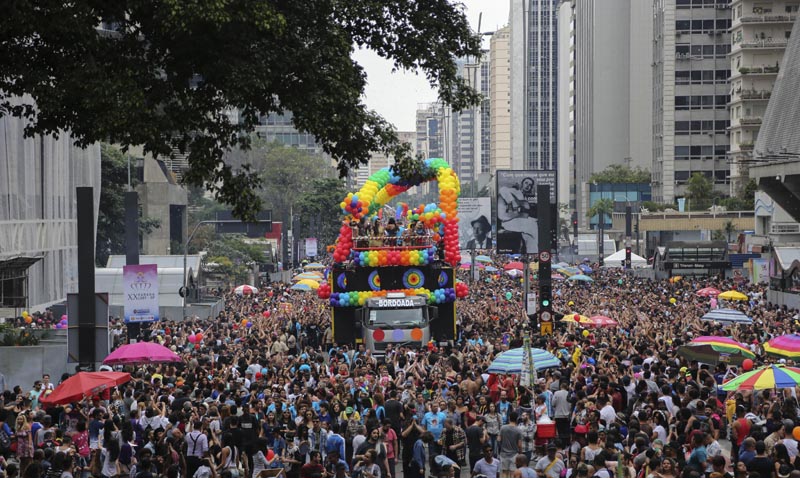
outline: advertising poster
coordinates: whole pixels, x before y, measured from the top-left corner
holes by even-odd
[[[305,238],[305,251],[307,257],[315,257],[318,255],[317,244],[317,238]]]
[[[479,198],[460,198],[458,204],[459,228],[459,245],[462,250],[482,250],[493,249],[491,207],[491,198],[487,197],[481,197]]]
[[[550,199],[551,205],[556,205],[556,172],[551,170],[498,170],[496,174],[497,188],[496,249],[499,254],[533,254],[538,253],[538,224],[537,215],[538,199],[536,195],[537,187],[542,184],[550,185]]]
[[[125,322],[150,322],[159,320],[158,281],[157,264],[144,264],[142,265],[127,265],[123,267],[124,315]]]

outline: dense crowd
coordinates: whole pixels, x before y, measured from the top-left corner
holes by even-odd
[[[483,475],[487,478],[756,478],[799,478],[798,444],[793,433],[800,420],[795,388],[725,394],[718,387],[730,372],[725,364],[698,364],[678,357],[676,349],[698,335],[729,336],[747,345],[765,363],[761,345],[770,338],[797,330],[797,313],[770,305],[762,286],[735,283],[717,278],[685,278],[679,281],[641,279],[617,270],[595,269],[593,283],[554,282],[554,308],[566,314],[603,315],[616,319],[619,326],[584,330],[573,324],[557,324],[554,335],[541,337],[523,311],[521,279],[484,271],[470,286],[470,297],[457,303],[458,340],[449,347],[431,343],[418,350],[401,345],[380,359],[361,348],[333,343],[328,309],[313,293],[291,291],[285,283],[266,284],[255,296],[226,295],[224,311],[217,317],[154,324],[144,330],[144,340],[157,341],[181,355],[182,363],[125,368],[134,376],[130,382],[68,406],[41,407],[41,401],[55,386],[46,376],[29,388],[4,388],[0,424],[0,469],[5,477],[234,478],[284,475],[288,478],[368,478]],[[498,352],[522,346],[524,337],[560,358],[561,367],[540,371],[529,387],[520,385],[519,377],[490,374],[486,370]],[[754,319],[753,325],[727,326],[699,319],[713,304],[695,291],[706,286],[743,291],[751,300],[723,305],[743,310]]]

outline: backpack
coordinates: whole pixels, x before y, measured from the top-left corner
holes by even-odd
[[[10,447],[12,442],[11,437],[5,432],[4,428],[0,428],[0,450],[8,450]]]

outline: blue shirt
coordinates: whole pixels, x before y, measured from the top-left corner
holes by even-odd
[[[418,439],[414,444],[412,452],[412,461],[418,465],[421,471],[425,469],[425,455],[424,444],[422,440]]]
[[[426,430],[431,432],[435,440],[438,441],[440,437],[443,430],[443,423],[446,418],[446,414],[440,411],[436,413],[430,412],[426,413],[423,418],[422,424],[426,429]]]

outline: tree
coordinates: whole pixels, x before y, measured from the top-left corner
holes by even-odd
[[[611,214],[614,210],[614,202],[609,198],[603,198],[596,201],[589,209],[587,213],[587,217],[601,216],[599,215]],[[604,216],[603,215],[599,218],[602,225]]]
[[[707,208],[709,201],[713,196],[713,184],[703,173],[695,172],[687,182],[687,193],[686,195],[690,202],[689,206],[690,210],[702,210]]]
[[[592,174],[590,178],[589,182],[601,184],[604,183],[612,183],[616,184],[627,183],[651,183],[651,175],[649,171],[637,167],[633,169],[623,165],[617,164],[611,164],[601,172]]]
[[[127,189],[128,157],[117,148],[107,144],[101,144],[101,175],[103,182],[99,203],[95,258],[97,266],[106,266],[109,255],[126,253],[125,232],[125,212],[124,195]],[[148,234],[160,226],[160,219],[139,217],[139,230],[140,236]],[[132,187],[136,186],[138,180],[132,176]]]
[[[221,202],[232,205],[235,215],[252,219],[262,203],[256,192],[261,179],[248,168],[234,168],[223,159],[227,150],[250,147],[250,135],[262,114],[291,112],[296,128],[313,134],[344,175],[352,167],[366,163],[374,151],[398,159],[409,156],[410,147],[400,142],[393,126],[362,102],[367,79],[362,67],[350,57],[355,48],[368,48],[392,62],[396,70],[419,70],[438,91],[441,100],[459,110],[479,104],[481,97],[458,73],[455,58],[481,56],[480,38],[472,32],[461,5],[447,0],[361,0],[357,1],[301,0],[286,2],[195,2],[135,0],[104,2],[77,0],[69,2],[20,2],[1,17],[3,72],[0,76],[0,114],[26,118],[26,134],[54,134],[67,129],[80,147],[102,140],[127,146],[142,145],[145,152],[161,157],[187,151],[190,166],[185,175],[187,184],[207,186]]]
[[[308,190],[297,197],[296,208],[300,215],[300,237],[318,237],[320,248],[334,243],[340,229],[340,203],[347,193],[340,179],[333,178],[313,179]]]

